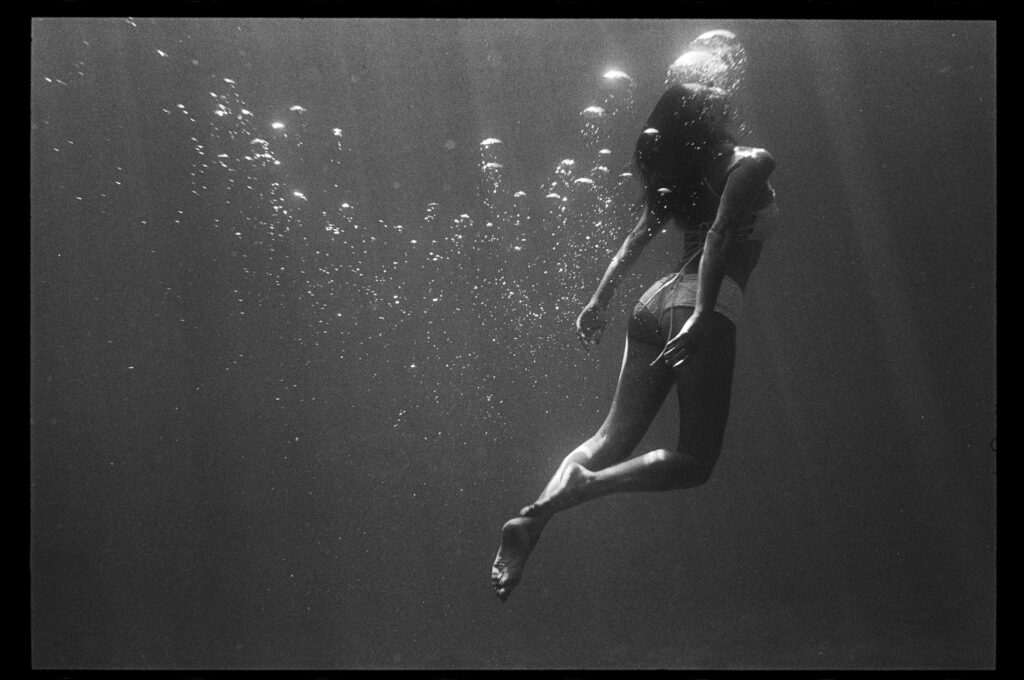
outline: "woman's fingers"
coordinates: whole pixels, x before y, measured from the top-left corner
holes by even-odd
[[[600,341],[602,333],[601,329],[598,329],[590,331],[579,331],[578,336],[585,349],[589,351],[590,347],[597,345]]]
[[[674,346],[667,347],[664,353],[664,359],[667,364],[674,368],[688,360],[693,353],[695,348],[692,342],[687,338],[683,338],[677,342]]]
[[[685,350],[688,344],[688,339],[684,336],[671,340],[666,346],[666,354],[669,355],[678,353]]]
[[[698,343],[691,338],[667,354],[666,361],[673,369],[687,362],[695,353],[698,347]]]
[[[584,346],[588,348],[599,343],[603,333],[603,325],[584,326],[580,325],[577,328],[577,334]]]

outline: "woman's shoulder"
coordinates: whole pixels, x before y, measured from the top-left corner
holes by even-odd
[[[761,167],[769,173],[774,169],[775,165],[774,157],[764,148],[748,146],[733,146],[732,156],[728,165],[727,172],[728,173],[741,164],[749,164]]]
[[[762,148],[759,146],[732,146],[732,157],[729,161],[729,165],[726,171],[726,175],[741,165],[751,166],[763,171],[766,177],[771,174],[775,167],[775,158],[768,152],[767,148]]]
[[[775,167],[774,159],[766,149],[757,147],[733,145],[720,147],[717,161],[711,166],[707,175],[709,185],[716,195],[721,196],[731,175],[739,168],[743,168],[742,173],[762,179],[767,184],[769,178]]]
[[[769,180],[775,166],[775,161],[771,154],[764,148],[745,146],[736,146],[733,150],[733,154],[726,172],[726,177],[735,176],[737,172],[743,175],[746,185],[754,192],[748,196],[751,211],[755,212],[764,208],[773,203],[776,197]],[[753,184],[746,183],[753,180]]]

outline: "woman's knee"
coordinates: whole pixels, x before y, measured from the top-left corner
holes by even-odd
[[[602,428],[573,452],[573,456],[586,462],[584,466],[590,469],[600,469],[619,462],[628,457],[635,445],[622,436],[608,431]]]
[[[709,481],[712,475],[715,465],[715,460],[709,461],[698,460],[695,465],[692,474],[687,480],[688,484],[684,488],[700,486]]]
[[[702,485],[710,479],[717,459],[717,455],[696,455],[677,450],[659,449],[652,453],[659,459],[671,464],[667,466],[666,473],[667,481],[672,488],[679,489],[691,488]]]

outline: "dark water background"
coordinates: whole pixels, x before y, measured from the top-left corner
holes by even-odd
[[[36,667],[173,668],[388,668],[968,668],[993,664],[995,593],[995,26],[986,22],[536,21],[45,19],[32,23],[31,451],[32,647]],[[772,150],[783,225],[752,278],[739,337],[733,404],[722,458],[709,484],[686,492],[610,497],[567,513],[549,525],[520,586],[504,606],[493,597],[488,577],[502,522],[537,494],[559,460],[600,424],[615,386],[631,301],[674,259],[672,235],[655,241],[613,303],[614,318],[597,353],[583,354],[571,324],[629,226],[635,186],[610,180],[593,191],[577,181],[549,200],[561,159],[577,159],[577,178],[589,172],[595,147],[580,111],[602,99],[602,74],[615,67],[633,76],[635,105],[621,113],[608,139],[610,178],[621,172],[671,61],[702,31],[732,29],[746,46],[744,141]],[[640,449],[675,442],[674,394]],[[501,139],[501,170],[484,170],[489,138]]]

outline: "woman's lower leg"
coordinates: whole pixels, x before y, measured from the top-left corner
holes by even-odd
[[[523,516],[548,518],[554,513],[609,494],[624,492],[653,492],[689,488],[704,483],[710,475],[711,465],[694,456],[671,449],[659,449],[643,455],[594,470],[572,460],[572,455],[568,456],[536,503],[523,509]]]

